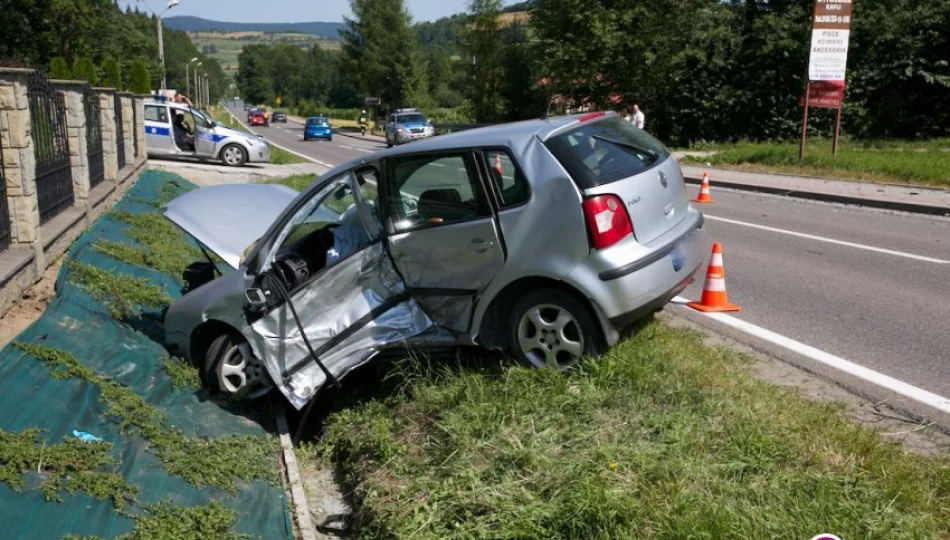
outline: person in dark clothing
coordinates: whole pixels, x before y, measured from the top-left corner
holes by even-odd
[[[181,113],[176,113],[174,125],[174,135],[176,145],[183,151],[195,151],[194,139],[194,135],[190,133],[188,128],[184,121],[184,115]]]

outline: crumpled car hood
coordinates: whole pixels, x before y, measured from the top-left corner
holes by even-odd
[[[230,266],[237,269],[246,248],[261,237],[294,199],[298,196],[298,192],[286,186],[275,184],[227,184],[200,188],[183,194],[167,204],[164,215],[225,261]]]

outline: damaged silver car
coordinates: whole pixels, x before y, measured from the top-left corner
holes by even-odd
[[[206,385],[225,394],[258,396],[276,385],[294,407],[301,408],[327,383],[335,383],[388,348],[477,346],[508,351],[530,365],[563,369],[616,343],[624,326],[658,309],[687,286],[700,267],[705,246],[702,215],[688,201],[679,164],[660,142],[609,112],[578,116],[544,119],[460,132],[363,157],[332,169],[301,193],[279,185],[220,185],[193,190],[168,203],[165,215],[233,269],[219,276],[213,262],[195,263],[185,272],[186,292],[165,314],[167,348],[197,364]]]

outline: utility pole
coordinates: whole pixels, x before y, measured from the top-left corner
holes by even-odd
[[[191,98],[191,88],[190,90],[191,85],[190,81],[189,68],[192,63],[199,59],[196,57],[190,60],[186,65],[186,94]]]

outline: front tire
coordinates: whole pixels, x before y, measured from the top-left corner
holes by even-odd
[[[246,341],[230,334],[224,334],[216,338],[209,347],[199,371],[203,382],[212,392],[218,393],[231,397],[244,396],[251,392],[264,386],[267,380],[267,375],[263,366],[254,357]]]
[[[510,336],[509,340],[511,353],[529,366],[565,370],[573,368],[583,356],[596,356],[604,350],[600,329],[588,306],[572,294],[558,289],[537,289],[526,294],[514,304],[509,317]]]
[[[224,147],[221,151],[221,159],[226,165],[235,167],[242,166],[247,162],[248,158],[246,150],[237,144],[231,144]]]

